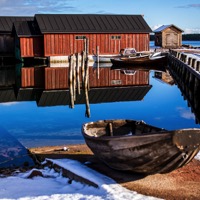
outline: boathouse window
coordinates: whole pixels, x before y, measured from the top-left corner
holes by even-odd
[[[121,85],[122,83],[122,81],[120,80],[111,80],[111,85]]]
[[[111,36],[111,39],[116,40],[120,40],[121,38],[121,36]]]
[[[86,39],[86,36],[82,35],[83,36],[75,36],[76,41],[77,40],[81,40]]]

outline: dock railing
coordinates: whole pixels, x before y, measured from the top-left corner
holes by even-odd
[[[184,98],[188,102],[188,106],[191,107],[191,111],[195,114],[196,119],[196,123],[200,124],[200,94],[199,96],[200,88],[200,62],[198,58],[196,58],[189,53],[174,51],[176,50],[170,50],[169,53],[169,68],[170,72],[181,92]]]

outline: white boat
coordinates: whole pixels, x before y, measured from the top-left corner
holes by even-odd
[[[95,62],[104,63],[110,63],[111,61],[111,59],[125,57],[131,57],[136,56],[147,55],[150,53],[145,51],[141,52],[137,52],[135,48],[124,48],[126,49],[121,49],[119,54],[107,55],[94,55],[93,58]]]

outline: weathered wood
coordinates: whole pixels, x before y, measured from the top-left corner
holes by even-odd
[[[70,98],[70,103],[69,107],[72,108],[74,108],[74,99],[73,84],[73,66],[72,61],[73,63],[72,59],[73,59],[71,54],[70,58],[69,67],[69,84]]]
[[[150,174],[155,173],[167,173],[178,168],[183,166],[192,160],[199,151],[200,149],[200,129],[188,129],[169,131],[149,125],[142,121],[128,120],[101,120],[99,121],[86,123],[82,127],[82,133],[85,139],[86,143],[96,156],[111,168],[124,171],[130,171],[138,173]],[[109,127],[112,122],[113,136],[109,136]]]
[[[113,136],[113,130],[112,123],[109,123],[109,128],[110,136]]]
[[[44,88],[45,83],[44,82],[44,74],[45,68],[39,67],[30,67],[26,68],[25,67],[21,68],[21,87],[26,88],[30,87],[33,88]]]
[[[47,165],[52,168],[56,171],[60,173],[61,172],[63,177],[69,178],[69,183],[74,180],[75,181],[80,182],[80,183],[95,187],[96,188],[98,188],[98,185],[95,183],[91,181],[90,180],[83,177],[77,174],[76,174],[73,172],[58,165],[52,162],[51,160],[47,159],[46,158],[47,162]]]
[[[99,80],[99,46],[96,47],[97,57],[97,77]]]
[[[43,47],[44,43],[43,41],[43,37],[23,37],[19,38],[20,40],[20,53],[22,58],[29,57],[42,57],[44,55],[44,51],[42,47]]]
[[[79,68],[79,58],[80,56],[79,55],[81,54],[77,53],[76,56],[76,74],[77,80],[76,78],[77,82],[78,94],[82,93],[81,92],[80,87],[80,81]]]
[[[73,53],[72,57],[73,61],[72,62],[72,72],[73,76],[72,74],[73,78],[73,80],[72,78],[73,82],[73,91],[74,101],[76,101],[76,67],[75,56]]]
[[[160,28],[160,31],[155,31],[155,46],[160,46],[164,48],[176,48],[181,46],[182,44],[182,30],[177,27],[173,25],[169,25],[171,26],[165,26]]]
[[[122,33],[116,34],[122,38],[120,40],[116,40],[112,39],[113,34],[111,33],[106,33],[102,34],[98,33],[94,33],[92,34],[84,34],[85,38],[89,38],[90,43],[88,48],[89,52],[88,53],[92,55],[95,52],[93,52],[96,48],[96,46],[99,46],[100,52],[98,53],[103,54],[118,54],[121,48],[122,49],[128,47],[132,47],[136,48],[137,51],[149,51],[149,33]],[[74,53],[83,51],[84,47],[84,40],[76,40],[76,36],[79,35],[84,35],[82,34],[78,34],[70,33],[66,34],[56,33],[47,33],[49,34],[44,34],[44,56],[48,57],[51,56],[64,56],[74,54]],[[54,48],[55,46],[56,44],[59,48]]]
[[[89,69],[88,60],[89,60],[87,56],[86,60],[85,69],[86,70],[85,74],[84,83],[84,87],[86,102],[86,116],[89,117],[90,117],[90,109],[89,100],[88,89],[89,91],[88,87],[89,83],[88,84],[89,78]]]
[[[84,89],[84,84],[85,70],[85,51],[82,51],[81,56],[81,67],[82,81],[82,86]]]

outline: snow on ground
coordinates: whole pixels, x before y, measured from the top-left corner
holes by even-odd
[[[199,153],[195,156],[195,160],[196,159],[200,161],[200,150]]]
[[[187,55],[188,59],[189,57],[192,58],[197,59],[195,60],[200,61],[200,54],[198,53],[192,53],[186,52],[188,53],[184,53]]]
[[[100,188],[93,188],[95,187],[85,185],[74,181],[70,184],[69,179],[64,177],[59,173],[47,167],[41,170],[44,177],[35,177],[31,179],[27,178],[30,175],[31,171],[25,173],[21,173],[5,178],[0,178],[0,199],[9,200],[13,199],[24,200],[80,200],[78,199],[85,200],[144,200],[142,199],[153,200],[158,198],[141,195],[133,191],[128,190],[123,187],[110,178],[103,175],[93,170],[82,164],[77,161],[66,159],[61,159],[59,160],[50,160],[53,162],[65,168],[74,172],[77,174],[87,178],[96,183]]]
[[[153,197],[145,196],[133,191],[128,190],[123,187],[110,178],[95,171],[82,164],[77,161],[66,159],[58,159],[56,160],[50,160],[53,162],[83,177],[87,178],[99,186],[99,188],[94,188],[94,187],[85,185],[74,181],[70,184],[69,179],[64,177],[59,173],[47,167],[40,170],[44,177],[35,177],[31,179],[27,178],[30,175],[31,171],[25,173],[21,173],[5,178],[0,178],[0,199],[7,200],[15,199],[22,200],[81,200],[134,200],[153,200],[158,198]],[[200,151],[195,158],[196,159],[200,160]]]

